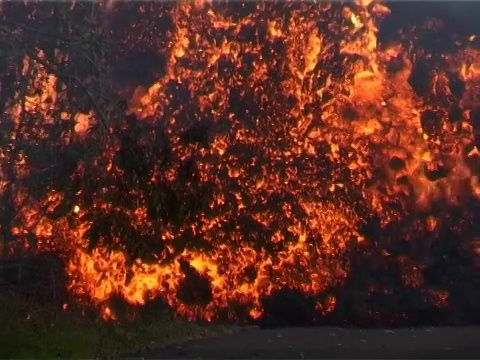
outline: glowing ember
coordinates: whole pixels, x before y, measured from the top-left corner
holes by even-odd
[[[111,295],[120,294],[131,304],[141,304],[160,296],[183,315],[212,319],[233,303],[244,304],[253,318],[261,316],[261,297],[287,285],[314,296],[344,283],[351,273],[351,251],[368,252],[371,245],[362,229],[373,219],[378,219],[380,229],[403,223],[402,238],[413,241],[423,234],[437,238],[449,216],[447,208],[480,198],[478,170],[479,149],[472,145],[475,137],[471,117],[478,100],[480,52],[468,46],[445,58],[445,69],[438,69],[432,76],[430,93],[443,100],[435,103],[416,94],[409,80],[414,70],[413,56],[406,44],[396,43],[379,46],[377,36],[380,20],[389,14],[387,6],[360,0],[348,5],[286,2],[257,4],[244,16],[229,15],[227,6],[207,2],[179,3],[169,10],[173,25],[165,49],[153,49],[165,55],[165,71],[148,87],[138,85],[128,102],[129,121],[110,133],[121,134],[114,141],[106,142],[101,156],[89,164],[78,161],[72,182],[93,170],[104,174],[93,187],[76,189],[74,202],[70,199],[68,215],[43,217],[39,208],[51,214],[66,200],[62,192],[51,190],[47,199],[31,199],[19,192],[15,202],[23,205],[13,232],[21,238],[35,233],[43,249],[60,248],[67,255],[70,292],[100,307],[104,318],[115,319],[114,311],[106,305]],[[24,58],[25,75],[34,69],[35,77],[30,79],[31,95],[10,105],[7,112],[19,127],[22,112],[43,116],[44,122],[53,122],[55,109],[63,94],[55,77],[29,57]],[[396,260],[401,267],[401,282],[406,288],[419,289],[424,285],[424,265],[415,259],[399,256]],[[93,112],[62,114],[62,120],[75,119],[74,134],[64,142],[85,141],[97,120]],[[112,213],[120,214],[119,221],[130,230],[92,236],[108,221],[100,216]],[[139,248],[152,238],[154,261],[146,261],[139,253],[133,256],[123,243],[136,241]],[[424,295],[440,308],[448,299],[448,292],[433,288]],[[451,92],[448,76],[452,72],[466,85],[460,99]],[[337,299],[330,296],[315,305],[319,314],[334,311]],[[162,4],[139,5],[141,16],[154,18]],[[30,171],[21,157],[14,161],[19,178]],[[452,103],[458,102],[458,122],[447,120]],[[108,1],[109,16],[114,18],[122,5]],[[113,251],[103,243],[109,235],[120,243]],[[136,160],[121,160],[131,152],[138,154]],[[99,245],[88,250],[93,236]],[[122,185],[133,172],[136,179]],[[153,148],[155,160],[147,158]]]

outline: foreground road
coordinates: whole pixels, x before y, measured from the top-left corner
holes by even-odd
[[[148,359],[158,358],[209,359],[253,359],[268,358],[285,359],[354,358],[382,358],[453,359],[480,359],[480,327],[447,327],[385,330],[386,329],[344,329],[329,327],[320,328],[286,328],[271,330],[262,330],[254,328],[244,330],[239,333],[220,337],[198,340],[181,345],[142,354],[140,357]]]

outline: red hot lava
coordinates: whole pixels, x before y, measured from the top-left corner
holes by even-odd
[[[30,90],[27,96],[16,96],[6,105],[5,116],[12,120],[9,145],[1,143],[2,174],[12,165],[18,185],[2,180],[0,190],[13,196],[11,234],[22,244],[35,237],[41,250],[59,250],[65,258],[71,294],[100,308],[104,317],[116,318],[107,301],[117,294],[134,306],[161,297],[180,314],[212,320],[220,316],[235,318],[243,314],[258,319],[269,305],[261,299],[296,288],[312,303],[312,316],[364,316],[377,321],[388,312],[396,319],[409,316],[412,308],[441,310],[451,307],[458,272],[447,269],[450,263],[467,268],[462,252],[474,238],[480,192],[478,173],[480,54],[475,36],[458,37],[447,50],[425,46],[424,34],[443,34],[448,24],[432,18],[414,28],[406,26],[388,41],[377,41],[384,22],[394,15],[387,4],[365,0],[350,3],[280,2],[226,4],[209,2],[109,4],[104,34],[115,41],[125,64],[143,60],[146,79],[128,79],[118,93],[130,93],[125,118],[106,122],[108,141],[98,142],[95,133],[104,121],[97,106],[74,112],[65,104],[66,91],[82,92],[81,86],[67,88],[62,79],[45,64],[48,50],[39,48],[23,57],[20,69]],[[19,147],[18,133],[27,118],[35,118],[39,125],[32,138],[22,135],[22,141],[39,141],[63,124],[73,124],[70,134],[57,149],[67,157],[72,146],[84,152],[94,143],[102,148],[86,160],[78,158],[69,169],[63,188],[47,186],[39,197],[20,180],[41,174],[33,156],[20,152],[13,160],[7,146]],[[58,50],[55,57],[66,63],[75,60]]]

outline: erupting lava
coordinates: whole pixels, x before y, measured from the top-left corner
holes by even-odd
[[[424,29],[406,29],[389,44],[376,42],[382,20],[391,14],[387,4],[365,0],[347,4],[303,2],[225,4],[205,2],[170,4],[150,3],[131,5],[147,23],[168,15],[171,26],[164,39],[147,44],[164,59],[164,67],[148,86],[130,84],[131,94],[124,123],[111,127],[101,155],[90,163],[79,160],[67,182],[84,184],[88,174],[103,173],[93,184],[77,186],[74,201],[58,190],[50,190],[47,197],[38,200],[21,188],[14,188],[16,213],[11,232],[25,245],[33,235],[38,241],[40,250],[58,250],[65,256],[70,293],[99,307],[105,317],[116,317],[107,300],[120,294],[128,303],[142,305],[149,299],[162,298],[181,314],[191,318],[238,317],[237,307],[257,319],[262,313],[262,297],[287,286],[315,297],[319,315],[335,310],[335,297],[324,295],[346,283],[354,273],[354,258],[379,250],[385,261],[400,267],[402,287],[421,292],[424,301],[440,308],[449,303],[449,287],[427,284],[425,274],[429,265],[425,255],[444,235],[473,240],[479,197],[479,126],[480,52],[474,48],[475,37],[459,40],[456,50],[439,57],[413,45],[417,32],[444,26],[432,20]],[[54,116],[65,90],[39,61],[26,56],[23,68],[32,95],[8,105],[6,113],[19,128],[23,112],[42,116],[44,123],[58,124]],[[64,143],[87,141],[90,128],[99,122],[94,111],[72,114],[62,108],[61,121],[76,119],[75,136]],[[130,34],[118,45],[127,48],[140,38],[141,24],[127,24]],[[32,172],[28,158],[13,159],[18,180]],[[414,72],[428,78],[429,88],[419,92],[413,83]],[[116,250],[103,245],[107,235],[98,228],[111,226],[110,236],[119,240]],[[112,23],[127,5],[109,3],[108,17]],[[388,249],[385,242],[408,244],[409,256]],[[135,255],[125,242],[148,246],[149,261],[140,250]],[[58,216],[49,216],[61,207],[69,209]],[[437,65],[421,70],[420,62]],[[5,159],[9,153],[3,145],[0,156]],[[6,192],[9,184],[2,180],[0,190]],[[37,49],[37,58],[42,59],[42,49]],[[89,249],[93,237],[98,245]],[[116,231],[120,223],[127,231]],[[120,220],[108,220],[112,213]],[[364,288],[375,291],[375,284]],[[461,208],[464,214],[454,217]]]

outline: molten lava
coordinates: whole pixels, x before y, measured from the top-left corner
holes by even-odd
[[[101,172],[94,185],[79,186],[72,201],[56,188],[39,200],[21,189],[15,189],[16,216],[12,232],[23,245],[34,235],[40,250],[60,250],[67,260],[68,288],[73,295],[99,307],[105,317],[116,318],[107,300],[119,294],[129,303],[141,305],[151,299],[164,298],[179,314],[211,320],[227,311],[229,317],[236,317],[231,304],[241,304],[254,319],[262,315],[262,298],[283,287],[294,288],[314,297],[319,315],[335,311],[336,297],[327,294],[355,276],[354,257],[374,253],[400,268],[402,287],[421,292],[424,301],[442,309],[449,302],[449,288],[430,285],[424,280],[428,265],[425,255],[446,233],[467,239],[472,236],[480,197],[478,126],[480,75],[480,53],[473,45],[475,38],[464,39],[453,52],[445,53],[427,73],[429,87],[420,92],[412,81],[421,60],[430,61],[433,55],[414,46],[415,32],[443,26],[431,21],[425,29],[407,30],[387,44],[376,41],[382,20],[391,12],[385,4],[361,0],[347,4],[286,2],[230,5],[208,2],[130,5],[142,21],[168,16],[172,25],[162,40],[146,44],[165,60],[148,86],[132,84],[125,123],[112,130],[100,156],[91,162],[79,161],[69,181],[73,182]],[[28,56],[24,57],[24,75],[29,77],[32,94],[9,105],[7,113],[19,127],[23,112],[42,117],[44,123],[58,123],[54,115],[61,104],[64,89],[42,64]],[[99,122],[93,110],[73,114],[62,108],[61,121],[76,119],[75,134],[64,143],[87,141],[90,128]],[[138,23],[125,25],[130,34],[117,45],[128,48],[141,37]],[[18,179],[31,173],[28,158],[13,159]],[[414,256],[407,256],[380,244],[390,242],[406,243]],[[109,2],[108,17],[112,23],[126,5]],[[148,256],[132,253],[125,242],[147,246]],[[63,205],[69,209],[59,216],[47,216]],[[368,291],[394,292],[390,288],[379,289],[372,283]],[[463,209],[464,215],[454,218],[452,209]],[[97,229],[102,226],[112,227],[108,236]],[[454,90],[454,80],[464,85],[461,92]],[[119,241],[116,248],[107,247],[106,241]],[[129,231],[115,231],[120,222]],[[10,185],[1,181],[0,192]],[[4,146],[0,158],[9,156]],[[118,220],[107,218],[114,213]]]

